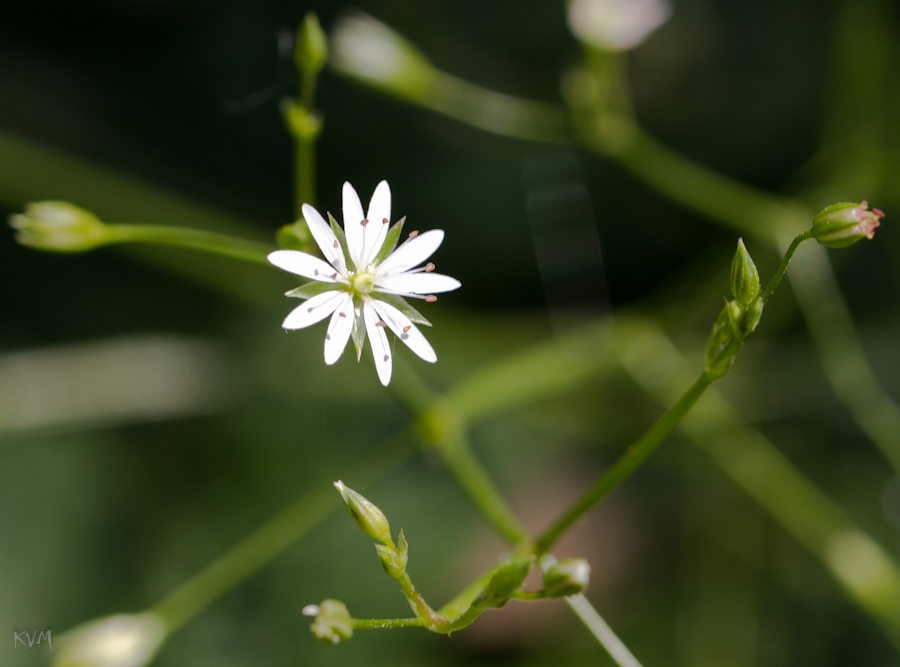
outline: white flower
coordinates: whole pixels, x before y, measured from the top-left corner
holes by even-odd
[[[279,250],[268,254],[269,261],[277,267],[312,280],[285,295],[306,300],[289,314],[281,325],[288,330],[305,328],[331,316],[325,339],[324,354],[326,365],[334,364],[342,354],[349,339],[353,338],[359,359],[368,334],[379,379],[385,387],[389,384],[392,370],[392,353],[384,328],[388,328],[416,354],[426,362],[437,362],[436,353],[415,324],[431,324],[404,299],[411,297],[434,301],[436,293],[452,291],[461,286],[460,282],[448,276],[435,273],[433,263],[421,266],[437,249],[445,238],[442,230],[409,233],[409,239],[397,247],[405,218],[390,227],[391,195],[387,181],[382,181],[377,185],[365,216],[358,194],[348,182],[343,185],[343,231],[329,213],[330,225],[311,205],[303,204],[302,212],[311,232],[327,262],[303,252],[292,250]]]
[[[619,51],[631,49],[643,42],[649,34],[668,20],[672,14],[671,6],[667,0],[570,0],[568,12],[569,25],[572,31],[579,39],[601,49],[612,51]]]

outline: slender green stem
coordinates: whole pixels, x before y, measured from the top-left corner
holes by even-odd
[[[526,601],[532,601],[545,600],[547,598],[543,590],[529,591],[518,590],[513,592],[511,596],[514,599]]]
[[[295,215],[297,219],[302,218],[302,205],[306,203],[312,206],[316,206],[316,176],[315,153],[316,137],[295,137],[295,177],[296,181],[295,192]]]
[[[704,372],[672,407],[638,440],[614,463],[612,467],[539,538],[535,546],[535,553],[540,554],[546,553],[565,531],[578,519],[597,502],[613,490],[638,469],[672,432],[684,418],[715,379],[711,374]]]
[[[124,243],[146,243],[192,249],[263,264],[268,264],[266,256],[276,248],[268,244],[201,229],[173,226],[133,224],[114,224],[106,226],[107,238],[106,242],[111,244]]]
[[[514,544],[531,541],[528,534],[502,496],[490,476],[475,456],[467,436],[462,432],[456,432],[436,440],[434,444],[440,453],[445,463],[474,503],[493,526],[506,540]]]
[[[424,443],[436,449],[441,455],[445,463],[476,506],[505,539],[514,544],[529,540],[529,536],[474,453],[467,435],[464,416],[450,402],[440,398],[426,385],[410,366],[395,358],[397,372],[391,387],[395,395],[409,410],[418,415],[419,427]]]
[[[428,624],[422,618],[400,618],[396,619],[352,619],[354,629],[388,629],[399,628],[424,627]]]
[[[224,594],[276,557],[340,505],[340,498],[329,481],[310,490],[204,569],[167,596],[151,610],[162,618],[169,632],[179,628]],[[380,443],[343,473],[354,480],[354,485],[363,487],[403,463],[414,451],[409,429],[403,429]]]
[[[808,230],[795,237],[786,251],[782,260],[776,272],[770,281],[761,299],[762,304],[765,305],[779,285],[790,263],[794,253],[801,242],[812,237],[812,230]]]

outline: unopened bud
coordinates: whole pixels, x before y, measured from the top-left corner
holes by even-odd
[[[362,495],[346,486],[342,481],[337,481],[333,484],[339,492],[350,514],[366,535],[381,542],[393,548],[393,543],[388,520],[381,510]]]
[[[310,627],[316,638],[325,643],[336,644],[343,640],[351,638],[353,634],[353,620],[346,606],[339,601],[330,599],[322,602],[318,607],[318,612]],[[310,605],[304,609],[312,610],[315,605]]]
[[[328,45],[327,38],[319,23],[317,15],[313,12],[308,12],[305,17],[302,26],[298,29],[294,54],[295,63],[298,70],[306,74],[318,74],[323,68],[328,56]]]
[[[759,295],[760,281],[758,271],[753,261],[745,247],[743,241],[739,239],[731,268],[731,290],[736,300],[746,308]]]
[[[405,571],[405,564],[396,551],[388,546],[383,544],[376,544],[375,546],[382,565],[386,573],[393,578],[397,579],[401,577]]]
[[[498,608],[503,606],[514,592],[521,587],[528,575],[534,561],[533,557],[510,559],[496,571],[477,600],[486,607]]]
[[[384,91],[409,99],[420,100],[427,96],[437,76],[437,72],[425,56],[413,45],[386,25],[366,14],[357,12],[341,18],[331,33],[332,52],[331,63],[338,71]]]
[[[812,232],[814,236],[820,244],[833,248],[842,248],[851,245],[864,238],[873,239],[875,229],[880,226],[880,219],[885,215],[878,209],[868,210],[868,205],[866,201],[858,203],[837,203],[826,208],[818,214],[814,220]]]
[[[151,613],[133,615],[124,614],[106,617],[86,624],[72,630],[61,637],[59,653],[52,664],[53,667],[139,667],[149,664],[165,638],[166,632],[163,624],[159,617]]]
[[[667,21],[672,13],[670,4],[664,0],[570,0],[568,11],[568,21],[573,34],[582,41],[602,50],[619,51],[631,49],[643,42],[649,34]]]
[[[544,574],[544,592],[547,597],[565,597],[578,594],[584,591],[588,585],[590,574],[590,565],[586,560],[578,558],[567,558],[561,560]]]
[[[104,244],[108,239],[106,227],[95,215],[81,208],[65,202],[49,201],[28,204],[24,214],[11,215],[8,223],[17,230],[16,239],[21,244],[44,250],[59,252],[79,252],[89,250]]]

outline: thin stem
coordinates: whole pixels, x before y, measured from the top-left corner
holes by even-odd
[[[514,544],[530,540],[529,536],[474,453],[465,430],[466,424],[463,415],[448,401],[442,399],[427,386],[409,365],[395,358],[396,373],[391,387],[395,395],[409,410],[418,415],[419,427],[425,444],[432,446],[440,453],[445,463],[476,506],[505,539]]]
[[[169,632],[179,628],[231,589],[279,555],[341,504],[330,482],[325,482],[310,490],[208,566],[168,595],[151,610],[162,618]],[[351,466],[343,475],[354,480],[354,485],[363,487],[406,461],[413,452],[409,429],[403,429],[380,443]]]
[[[145,243],[192,249],[257,263],[268,264],[266,256],[276,248],[268,244],[201,229],[173,226],[133,224],[115,224],[106,226],[107,238],[106,242],[110,244],[127,243]]]
[[[630,447],[596,483],[539,538],[535,546],[535,552],[540,555],[547,552],[565,531],[578,519],[597,502],[613,490],[639,468],[680,423],[715,379],[711,374],[704,372],[699,377],[676,403],[638,440]]]
[[[296,137],[295,142],[295,215],[297,219],[302,218],[302,205],[306,203],[312,206],[316,206],[316,196],[315,151],[316,137]]]
[[[547,598],[543,590],[531,591],[527,591],[517,590],[512,593],[511,598],[526,601],[532,601],[545,600]]]
[[[613,631],[594,608],[583,594],[579,594],[565,598],[566,602],[578,617],[620,667],[641,667],[640,663]]]
[[[424,627],[428,624],[422,618],[400,618],[396,619],[352,619],[354,629],[388,629],[399,628]]]
[[[496,530],[509,542],[515,544],[531,541],[529,536],[498,490],[490,476],[475,456],[468,440],[464,433],[459,432],[434,442],[448,467],[471,499]]]
[[[777,288],[787,269],[790,263],[794,253],[801,242],[812,237],[812,230],[808,230],[795,237],[786,251],[782,260],[776,272],[770,281],[760,300],[764,306]]]

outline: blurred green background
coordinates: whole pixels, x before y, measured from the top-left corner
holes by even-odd
[[[148,608],[318,481],[339,478],[355,456],[408,422],[409,414],[377,381],[369,360],[322,365],[320,329],[285,334],[278,324],[293,304],[280,295],[296,283],[281,272],[181,250],[118,248],[77,256],[50,256],[19,247],[8,232],[0,241],[0,628],[64,630],[96,616]],[[326,29],[346,10],[360,7],[412,40],[443,70],[502,92],[556,103],[560,77],[580,56],[560,3],[541,1],[203,2],[99,0],[5,4],[0,9],[0,206],[5,216],[35,199],[68,199],[107,220],[207,226],[243,222],[264,240],[292,219],[292,146],[277,105],[297,90],[288,39],[307,11],[316,11]],[[699,371],[702,345],[725,294],[735,234],[665,199],[615,165],[576,148],[551,147],[497,137],[392,100],[326,72],[319,81],[318,106],[326,116],[318,151],[319,208],[338,213],[341,182],[350,180],[366,201],[379,179],[392,184],[395,217],[407,214],[409,229],[445,229],[448,237],[434,260],[465,287],[428,307],[439,364],[429,367],[402,349],[397,353],[438,389],[533,342],[559,335],[572,308],[598,317],[637,310],[662,324]],[[638,117],[652,135],[706,165],[766,190],[793,195],[826,171],[860,175],[821,193],[822,203],[865,197],[888,214],[874,241],[833,254],[840,283],[879,381],[895,397],[900,396],[897,299],[900,240],[891,215],[898,208],[897,82],[898,48],[866,52],[898,33],[892,2],[678,0],[672,20],[632,54],[629,70]],[[676,434],[647,466],[573,531],[556,553],[590,558],[594,574],[588,596],[645,666],[892,665],[898,653],[876,624],[845,598],[823,568],[698,449]],[[334,596],[360,618],[407,614],[406,604],[349,517],[338,512],[171,638],[154,665],[498,664],[533,665],[613,664],[561,602],[512,603],[450,639],[415,630],[361,631],[344,646],[322,647],[309,634],[301,607]],[[900,557],[900,482],[832,394],[787,284],[720,388],[740,412],[866,532]],[[472,435],[478,453],[529,528],[539,530],[660,414],[660,408],[620,372],[476,425]],[[434,456],[420,456],[365,490],[410,540],[410,574],[429,600],[440,605],[505,551]],[[543,253],[559,228],[600,245],[578,270],[555,272]],[[3,641],[0,664],[46,665],[52,653]],[[779,260],[764,246],[747,241],[764,277]],[[570,198],[535,204],[534,192],[561,183]],[[205,213],[161,205],[158,190],[195,203]],[[847,100],[846,71],[868,95]],[[838,35],[849,35],[861,53],[837,52]],[[867,150],[878,151],[878,172],[869,178]],[[869,126],[853,119],[860,108],[872,114]],[[815,158],[823,135],[833,151]]]

